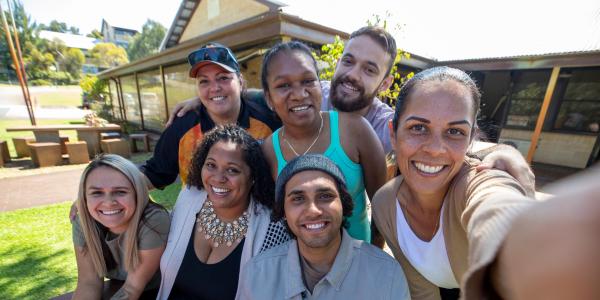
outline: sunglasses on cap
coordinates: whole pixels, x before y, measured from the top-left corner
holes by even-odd
[[[227,47],[209,45],[195,51],[188,55],[188,62],[192,67],[189,73],[190,77],[196,77],[198,70],[203,66],[207,64],[212,63],[216,64],[220,66],[224,69],[229,72],[234,72],[239,73],[240,71],[239,65],[235,57],[231,51]]]

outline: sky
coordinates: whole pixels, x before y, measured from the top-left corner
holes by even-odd
[[[288,5],[283,12],[299,16],[304,19],[347,32],[351,32],[364,25],[368,19],[373,19],[373,15],[387,16],[388,28],[394,35],[400,48],[422,56],[443,60],[535,54],[588,50],[600,50],[600,0],[410,0],[372,0],[366,1],[348,0],[277,0]],[[100,29],[103,17],[112,25],[140,30],[145,21],[150,18],[159,22],[168,28],[171,24],[181,2],[177,0],[27,0],[22,0],[27,12],[39,23],[47,23],[55,19],[80,28],[80,33],[87,34],[93,29]]]

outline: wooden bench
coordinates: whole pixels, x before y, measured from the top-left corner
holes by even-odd
[[[121,136],[119,132],[104,132],[100,133],[101,140],[108,139],[113,139],[120,138]]]
[[[8,145],[6,141],[2,140],[0,140],[0,167],[3,167],[5,163],[7,163],[11,161],[10,154],[8,149]]]
[[[119,155],[128,158],[131,156],[130,147],[129,142],[123,139],[107,139],[101,141],[101,148],[104,153],[118,154]]]
[[[67,154],[67,152],[66,143],[69,142],[69,137],[67,136],[60,136],[61,152],[63,154]]]
[[[65,145],[67,149],[68,158],[69,160],[69,164],[83,164],[89,162],[89,154],[86,141],[76,141],[74,142],[66,142]]]
[[[55,143],[50,142],[46,143],[33,143],[29,144],[31,155],[32,160],[35,166],[39,167],[54,166],[58,165],[62,163],[62,158],[61,147],[60,143]]]
[[[135,134],[130,134],[129,137],[130,142],[131,146],[131,151],[134,152],[138,152],[137,143],[137,141],[141,141],[143,145],[143,149],[145,153],[150,151],[150,147],[149,138],[147,134],[143,133],[137,133]]]
[[[29,146],[28,144],[31,143],[35,142],[35,138],[29,137],[16,137],[12,138],[16,153],[16,157],[20,158],[23,157],[29,157],[31,156]]]

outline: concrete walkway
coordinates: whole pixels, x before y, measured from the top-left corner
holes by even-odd
[[[15,177],[0,179],[0,208],[0,212],[32,207],[75,200],[77,196],[79,180],[84,168],[74,170],[61,171],[50,173]]]

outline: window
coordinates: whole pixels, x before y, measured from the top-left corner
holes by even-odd
[[[121,109],[119,101],[118,94],[117,85],[114,80],[109,80],[110,90],[112,102],[112,113],[114,118],[118,120],[122,119],[121,118]]]
[[[516,71],[513,78],[513,88],[511,93],[509,110],[506,122],[507,127],[526,129],[534,129],[536,124],[543,100],[547,87],[551,72],[550,70],[538,70],[534,71]]]
[[[159,131],[163,131],[166,118],[165,103],[160,74],[160,69],[153,70],[138,74],[138,78],[141,100],[142,111],[144,120],[144,127],[148,129]]]
[[[165,82],[168,106],[170,112],[176,104],[185,100],[196,97],[195,80],[189,77],[189,72],[190,68],[189,64],[185,63],[179,65],[164,67]]]
[[[579,69],[565,70],[562,76],[568,78],[568,82],[566,88],[554,125],[554,129],[568,131],[586,132],[595,133],[599,132],[600,120],[600,68],[587,68],[585,69]]]
[[[126,115],[127,121],[135,125],[141,126],[141,119],[137,91],[135,77],[134,75],[130,75],[126,76],[120,77],[122,92],[122,97]]]

